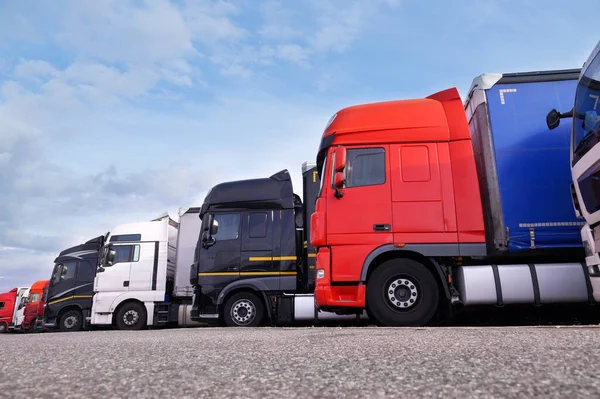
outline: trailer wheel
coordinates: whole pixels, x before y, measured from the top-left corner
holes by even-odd
[[[130,302],[120,307],[120,308],[116,316],[116,325],[119,330],[140,330],[146,327],[147,316],[146,313],[146,308],[142,304],[135,302]]]
[[[381,264],[372,274],[367,284],[367,304],[369,313],[380,324],[388,326],[410,326],[423,325],[430,321],[435,314],[439,303],[439,290],[435,279],[431,272],[422,264],[412,259],[392,259]]]
[[[6,333],[8,329],[7,324],[3,322],[1,322],[0,325],[0,333]]]
[[[65,312],[61,317],[59,323],[59,327],[62,332],[66,332],[79,331],[82,326],[82,315],[80,311],[75,309]]]
[[[249,292],[241,292],[233,295],[229,298],[225,304],[223,317],[226,325],[232,327],[256,327],[260,325],[263,319],[265,313],[263,300],[253,293]]]

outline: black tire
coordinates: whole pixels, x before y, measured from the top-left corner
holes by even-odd
[[[122,306],[117,313],[115,322],[116,326],[119,330],[140,330],[145,328],[147,324],[147,314],[145,306],[137,302],[129,302]]]
[[[223,313],[223,319],[226,325],[232,327],[257,327],[262,323],[265,313],[265,307],[263,299],[251,292],[241,292],[233,295],[226,301]]]
[[[30,323],[28,329],[23,331],[27,332],[25,333],[34,333],[35,331],[35,327],[37,320],[37,318],[34,318]]]
[[[0,322],[0,333],[7,333],[8,331],[8,327],[6,323],[2,322]]]
[[[82,313],[78,310],[73,309],[66,312],[62,314],[59,321],[59,325],[60,331],[64,332],[68,332],[77,331],[81,330],[83,324],[83,320]]]
[[[392,259],[381,264],[373,273],[368,281],[366,290],[368,313],[380,324],[386,326],[418,326],[427,324],[434,316],[439,304],[439,288],[433,275],[424,265],[411,259]]]

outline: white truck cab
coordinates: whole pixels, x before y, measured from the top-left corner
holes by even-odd
[[[90,320],[92,325],[111,325],[124,330],[133,330],[142,329],[148,326],[163,326],[176,323],[180,326],[200,325],[190,320],[190,313],[193,291],[189,282],[189,272],[200,230],[199,208],[180,209],[179,222],[175,221],[166,213],[148,222],[121,224],[108,234],[100,259],[94,283],[94,293]]]
[[[30,288],[28,287],[20,287],[18,290],[17,297],[15,303],[15,310],[13,314],[13,321],[12,326],[9,326],[9,329],[19,329],[24,319],[24,314],[25,308],[29,294]]]
[[[121,224],[109,233],[94,282],[94,293],[91,316],[91,325],[114,325],[121,329],[140,329],[148,325],[153,325],[155,305],[166,301],[165,294],[168,281],[173,281],[174,275],[178,224],[167,215],[163,215],[149,222]]]

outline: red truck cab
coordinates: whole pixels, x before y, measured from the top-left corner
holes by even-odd
[[[10,324],[12,323],[15,309],[17,294],[18,290],[19,289],[15,288],[8,292],[0,294],[0,333],[7,332]]]
[[[44,311],[45,297],[49,284],[49,280],[41,280],[34,283],[31,288],[24,312],[24,319],[20,330],[34,332],[38,318],[43,318]]]
[[[445,269],[435,262],[435,257],[485,256],[486,246],[481,199],[469,128],[458,90],[452,88],[421,99],[382,102],[348,107],[335,114],[328,123],[323,134],[317,158],[317,167],[320,172],[321,186],[311,219],[310,241],[317,248],[315,302],[320,309],[344,313],[367,309],[370,317],[385,325],[406,325],[423,324],[432,318],[443,295],[450,299],[452,295],[446,281],[450,277]]]

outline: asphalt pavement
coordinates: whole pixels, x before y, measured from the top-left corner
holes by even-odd
[[[294,328],[194,328],[129,332],[115,331],[0,335],[0,397],[21,398],[218,398],[289,398],[293,397],[348,398],[360,397],[367,398],[389,397],[400,398],[435,397],[463,398],[474,397],[600,397],[600,327],[577,326],[573,327],[494,327],[381,328],[373,327],[346,328],[316,327]]]

